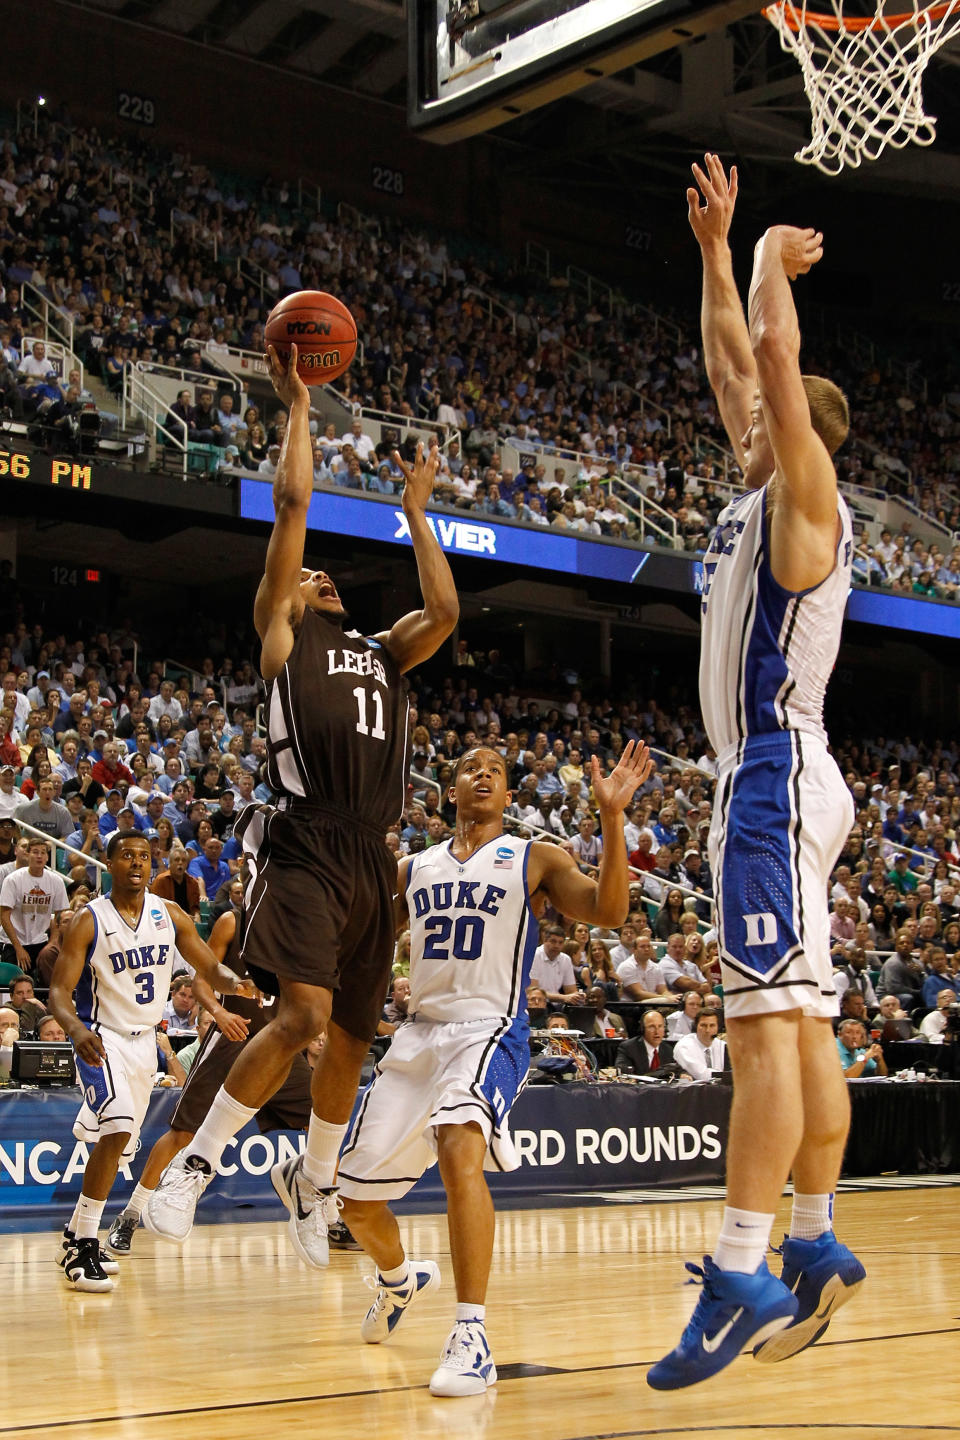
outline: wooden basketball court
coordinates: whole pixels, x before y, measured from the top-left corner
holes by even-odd
[[[307,1271],[288,1248],[282,1222],[199,1226],[183,1252],[141,1231],[111,1295],[85,1295],[70,1290],[52,1262],[57,1237],[46,1233],[0,1235],[0,1279],[5,1299],[6,1398],[3,1427],[8,1435],[119,1440],[202,1440],[310,1434],[321,1437],[487,1437],[491,1440],[623,1440],[634,1436],[873,1440],[960,1434],[960,1241],[957,1237],[958,1190],[950,1185],[851,1193],[838,1198],[838,1228],[868,1266],[868,1288],[836,1318],[824,1342],[785,1364],[764,1366],[745,1356],[712,1382],[676,1394],[656,1394],[645,1385],[644,1370],[677,1340],[697,1293],[682,1284],[684,1259],[699,1259],[719,1227],[719,1198],[500,1212],[487,1326],[501,1378],[494,1390],[470,1400],[434,1400],[425,1388],[452,1320],[453,1298],[444,1215],[410,1216],[401,1221],[410,1254],[439,1259],[445,1286],[405,1318],[398,1333],[380,1348],[362,1344],[357,1326],[372,1297],[361,1279],[373,1266],[360,1252],[336,1252],[326,1275]]]

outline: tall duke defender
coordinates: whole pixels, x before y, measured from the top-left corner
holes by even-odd
[[[700,191],[688,190],[689,217],[704,256],[703,331],[708,374],[749,491],[722,511],[705,564],[700,686],[705,726],[718,756],[717,794],[708,848],[717,886],[718,929],[729,1049],[735,1082],[727,1160],[727,1205],[715,1254],[693,1269],[703,1282],[701,1298],[678,1346],[647,1372],[648,1384],[661,1390],[687,1386],[715,1374],[748,1347],[762,1360],[784,1360],[821,1337],[835,1309],[853,1295],[866,1275],[861,1264],[832,1234],[833,1197],[849,1123],[849,1102],[830,1023],[838,1008],[832,977],[826,896],[828,880],[852,821],[852,801],[827,747],[822,715],[824,692],[836,657],[850,577],[852,538],[849,511],[839,494],[831,455],[846,437],[849,419],[845,397],[829,380],[800,375],[800,335],[789,283],[822,258],[822,235],[781,225],[766,232],[756,247],[747,328],[734,282],[727,237],[736,195],[736,171],[728,180],[715,154],[706,156],[706,169],[693,168]],[[795,1200],[780,1280],[769,1273],[765,1258],[776,1206],[792,1169]]]
[[[60,1263],[68,1280],[80,1291],[112,1290],[116,1263],[102,1255],[97,1236],[100,1218],[120,1163],[133,1157],[157,1068],[156,1030],[168,997],[173,964],[178,952],[209,985],[229,994],[238,987],[237,977],[221,966],[198,935],[192,920],[175,904],[148,893],[152,857],[149,842],[139,834],[114,832],[107,845],[107,863],[113,880],[110,894],[88,902],[72,921],[51,978],[50,1009],[74,1044],[84,1101],[74,1126],[75,1137],[93,1143],[75,1212],[65,1230]]]
[[[440,1285],[440,1271],[434,1262],[407,1261],[389,1202],[404,1195],[428,1167],[438,1160],[447,1198],[451,1252],[457,1296],[456,1318],[429,1386],[432,1394],[449,1397],[480,1393],[496,1382],[496,1370],[485,1332],[485,1299],[494,1238],[494,1211],[483,1169],[515,1169],[519,1162],[509,1138],[509,1114],[530,1067],[525,990],[539,934],[533,906],[539,893],[565,914],[591,924],[620,925],[629,906],[628,881],[622,814],[652,767],[646,748],[628,744],[614,772],[604,779],[594,757],[591,779],[602,821],[605,843],[597,881],[582,874],[569,854],[550,844],[505,836],[502,816],[509,797],[505,760],[494,750],[478,746],[460,758],[451,795],[458,809],[452,841],[401,861],[397,924],[411,926],[409,1020],[401,1025],[365,1093],[340,1157],[339,1183],[348,1227],[377,1264],[376,1297],[360,1328],[368,1344],[388,1339],[410,1304]]]

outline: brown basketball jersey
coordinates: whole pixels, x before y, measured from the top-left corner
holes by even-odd
[[[285,665],[269,688],[267,708],[268,782],[279,796],[312,801],[368,825],[385,829],[398,819],[404,804],[409,763],[407,686],[395,661],[382,646],[307,608]]]
[[[245,911],[236,917],[234,934],[228,946],[222,964],[241,979],[248,979],[248,969],[242,957],[242,951],[245,928]],[[238,1014],[248,1019],[251,1023],[250,1034],[255,1033],[265,1022],[263,1016],[263,1009],[257,1000],[249,997],[232,994],[222,996],[223,1007],[229,1012]],[[266,1018],[271,1018],[273,1013],[272,1009]]]

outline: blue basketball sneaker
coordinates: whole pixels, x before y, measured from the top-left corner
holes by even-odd
[[[852,1298],[865,1281],[866,1273],[864,1266],[848,1248],[837,1241],[831,1230],[813,1241],[785,1237],[782,1248],[783,1264],[780,1280],[798,1299],[797,1315],[786,1330],[757,1344],[753,1354],[763,1363],[785,1360],[819,1340],[826,1330],[836,1310]]]
[[[388,1338],[402,1318],[407,1308],[424,1295],[440,1286],[441,1277],[438,1265],[431,1261],[410,1263],[408,1279],[404,1285],[386,1283],[379,1274],[367,1277],[367,1283],[376,1290],[376,1297],[361,1325],[361,1336],[367,1343],[376,1344]]]
[[[685,1268],[701,1280],[703,1288],[698,1303],[677,1347],[651,1368],[646,1375],[647,1384],[658,1390],[683,1388],[710,1378],[724,1368],[744,1350],[751,1349],[790,1324],[798,1308],[797,1298],[768,1269],[764,1260],[753,1274],[722,1270],[708,1257],[704,1257],[703,1269],[688,1262]]]

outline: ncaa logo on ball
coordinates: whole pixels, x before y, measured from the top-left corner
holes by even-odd
[[[286,331],[288,336],[311,335],[329,336],[331,332],[331,327],[329,323],[318,321],[291,321],[286,322]]]

